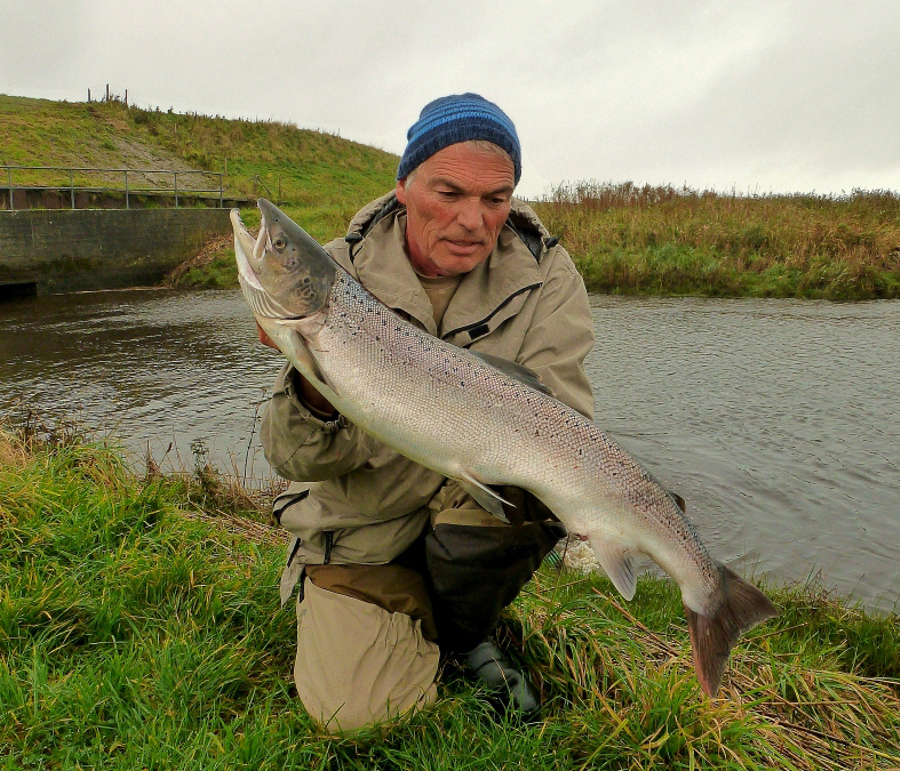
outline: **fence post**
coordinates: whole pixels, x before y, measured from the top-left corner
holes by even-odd
[[[9,203],[10,211],[14,211],[14,199],[12,183],[12,167],[8,165],[7,170],[8,174],[9,196]]]
[[[174,171],[174,184],[175,204],[175,208],[179,208],[178,188],[177,183],[177,179],[178,173]]]
[[[76,208],[75,205],[74,180],[73,175],[73,170],[72,168],[69,169],[70,195],[70,199],[72,211]]]
[[[125,191],[126,205],[126,209],[130,209],[130,203],[128,181],[128,169],[124,169],[124,179]]]
[[[220,173],[219,175],[220,187],[220,192],[219,207],[220,209],[224,208],[223,195],[223,187],[224,175]]]

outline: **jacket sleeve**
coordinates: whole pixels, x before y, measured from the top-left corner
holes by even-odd
[[[287,363],[277,376],[272,396],[263,414],[260,437],[266,459],[275,471],[284,478],[295,481],[315,482],[345,474],[362,466],[376,452],[378,443],[339,414],[334,420],[323,420],[313,414],[298,396],[294,384],[295,369]]]
[[[558,399],[589,418],[593,418],[593,392],[584,368],[584,361],[594,344],[593,318],[583,280],[565,249],[558,246],[545,255],[544,260],[552,260],[536,307],[517,358],[520,363],[536,371]]]

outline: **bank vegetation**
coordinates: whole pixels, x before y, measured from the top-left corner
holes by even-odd
[[[742,196],[664,187],[637,187],[629,183],[617,184],[587,183],[559,188],[532,204],[546,225],[569,251],[590,292],[627,295],[796,298],[844,301],[900,298],[900,196],[890,192],[856,192],[843,196]],[[333,207],[326,212],[315,206],[284,204],[287,214],[325,239],[341,235],[354,206]],[[232,249],[224,248],[183,279],[182,286],[235,286]],[[250,223],[259,223],[255,210],[243,215]]]
[[[297,703],[290,675],[294,637],[293,609],[278,610],[278,581],[286,535],[266,523],[265,505],[205,463],[202,451],[195,452],[195,468],[164,476],[151,462],[138,474],[115,447],[68,426],[51,428],[31,418],[0,433],[0,768],[193,769],[495,769],[671,768],[676,769],[886,769],[900,766],[900,619],[869,615],[814,586],[768,589],[782,615],[751,632],[737,648],[720,699],[708,700],[696,685],[678,592],[671,583],[645,577],[627,608],[605,578],[543,567],[504,617],[498,641],[527,669],[542,694],[544,709],[539,721],[523,724],[502,715],[449,663],[442,669],[438,704],[421,714],[347,738],[325,735],[309,720]]]
[[[593,292],[626,294],[779,297],[857,300],[900,297],[900,194],[896,191],[852,191],[839,195],[726,193],[665,186],[640,186],[632,183],[587,181],[560,185],[533,202],[552,234],[560,237]],[[191,168],[223,173],[226,196],[265,197],[277,202],[320,242],[343,235],[350,217],[370,200],[392,189],[398,156],[326,132],[304,129],[282,121],[231,119],[136,106],[112,95],[108,102],[72,103],[0,95],[0,121],[4,125],[0,163],[14,165]],[[233,251],[224,245],[178,275],[180,287],[236,287]],[[259,219],[250,209],[243,216],[250,226]],[[36,176],[31,184],[55,184],[46,177]]]
[[[856,191],[842,195],[743,195],[625,184],[578,183],[558,187],[535,206],[552,233],[558,234],[573,256],[590,289],[601,293],[820,298],[834,300],[853,300],[900,297],[900,195],[889,191]]]

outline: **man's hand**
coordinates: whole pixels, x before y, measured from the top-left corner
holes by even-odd
[[[258,335],[259,340],[262,344],[272,348],[278,350],[276,345],[257,321],[256,323]]]

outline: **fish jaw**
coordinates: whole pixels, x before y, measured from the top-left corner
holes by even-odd
[[[230,216],[234,235],[235,253],[239,281],[244,297],[260,324],[270,335],[270,330],[266,327],[265,320],[269,319],[290,318],[291,312],[273,298],[262,284],[259,277],[261,262],[262,243],[265,237],[265,232],[261,227],[259,236],[256,240],[242,222],[239,209],[231,209]]]
[[[246,300],[257,317],[295,319],[316,314],[325,308],[339,269],[337,265],[324,249],[289,218],[264,198],[257,201],[261,214],[260,233],[255,240],[243,224],[238,210],[232,209],[231,219],[235,240],[235,252],[240,283]]]
[[[254,275],[258,269],[258,263],[255,259],[256,240],[245,226],[240,215],[240,210],[233,207],[230,211],[230,220],[232,225],[235,242],[235,249],[239,269],[243,266]],[[255,267],[251,267],[250,260],[251,256],[256,263]]]

